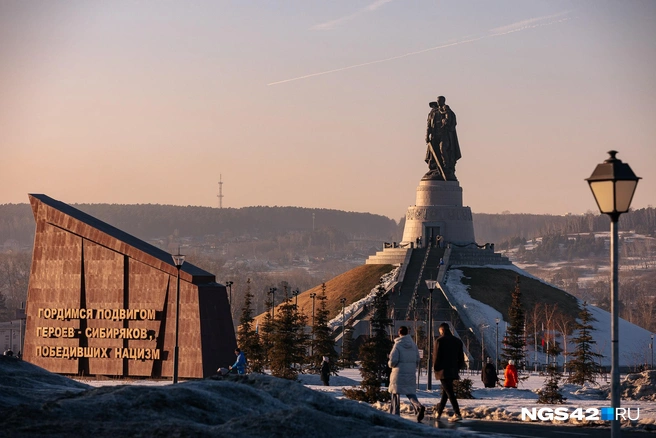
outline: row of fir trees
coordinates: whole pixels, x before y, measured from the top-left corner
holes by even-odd
[[[320,367],[324,356],[328,356],[332,374],[337,374],[339,362],[343,367],[352,365],[353,350],[352,327],[346,326],[343,338],[342,358],[339,360],[331,330],[328,325],[329,317],[326,302],[326,286],[322,285],[321,294],[316,296],[319,301],[318,308],[315,312],[310,334],[306,333],[307,316],[299,312],[297,307],[287,295],[274,314],[272,301],[267,303],[269,310],[263,318],[262,324],[254,327],[254,320],[252,304],[253,296],[250,287],[250,282],[247,282],[247,290],[238,328],[238,344],[247,357],[248,372],[262,373],[267,369],[276,377],[295,380],[300,372],[316,372]],[[389,400],[389,393],[380,388],[389,384],[389,376],[391,371],[388,366],[388,357],[393,345],[387,330],[393,321],[388,317],[387,293],[383,286],[379,285],[373,298],[373,313],[371,319],[371,335],[361,344],[357,357],[361,361],[360,370],[362,381],[360,388],[345,390],[345,395],[350,398],[371,402]]]
[[[568,364],[570,374],[567,380],[571,383],[583,385],[587,382],[594,383],[600,372],[597,361],[602,355],[592,351],[596,342],[592,335],[594,318],[588,308],[587,302],[583,302],[574,328],[577,334],[573,339],[575,346],[574,352],[568,354],[571,358]],[[509,321],[504,343],[502,358],[507,362],[512,359],[518,364],[522,363],[526,358],[525,320],[519,276],[517,276],[515,287],[512,293],[512,300],[508,312]],[[557,365],[557,357],[562,353],[562,349],[558,341],[554,339],[549,345],[547,353],[552,360],[547,364],[545,385],[540,392],[538,403],[555,404],[564,403],[565,399],[560,392],[560,382],[564,376]]]
[[[310,334],[306,332],[307,316],[300,312],[287,294],[287,287],[283,303],[274,309],[272,301],[267,301],[267,312],[261,325],[256,326],[252,308],[253,296],[250,286],[249,279],[237,333],[239,347],[246,354],[248,372],[262,373],[268,368],[273,376],[292,380],[296,379],[299,372],[319,370],[324,356],[328,357],[332,373],[336,373],[338,368],[338,356],[328,323],[329,313],[326,306],[326,286],[322,285],[321,294],[316,297],[319,301]]]

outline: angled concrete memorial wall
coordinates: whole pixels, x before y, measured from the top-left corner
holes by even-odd
[[[75,375],[105,375],[127,377],[169,378],[173,375],[177,270],[170,254],[66,204],[44,195],[29,195],[36,223],[36,230],[26,310],[26,327],[23,358],[52,372]],[[201,378],[213,374],[219,366],[228,366],[234,359],[235,338],[225,286],[215,282],[215,276],[189,263],[184,263],[180,271],[179,378]]]

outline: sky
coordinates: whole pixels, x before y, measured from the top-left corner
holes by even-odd
[[[656,167],[656,2],[647,1],[408,0],[288,1],[72,1],[3,0],[0,9],[0,203],[27,203],[27,193],[43,193],[67,203],[171,204],[218,207],[219,179],[223,182],[223,208],[262,205],[325,208],[381,214],[399,220],[415,202],[415,189],[427,169],[424,140],[429,103],[442,94],[457,116],[462,157],[455,168],[467,205],[476,213],[578,214],[598,210],[585,180],[612,148],[641,178],[631,207],[655,205],[656,181],[649,170]]]

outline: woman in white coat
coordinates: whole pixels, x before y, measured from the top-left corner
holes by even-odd
[[[420,360],[417,346],[410,336],[408,336],[408,327],[402,326],[398,330],[399,337],[395,339],[395,343],[390,353],[388,365],[392,370],[390,377],[389,391],[391,395],[390,413],[394,415],[400,415],[400,395],[404,393],[413,405],[417,413],[417,421],[421,422],[425,413],[425,408],[418,400],[416,396],[416,371]]]

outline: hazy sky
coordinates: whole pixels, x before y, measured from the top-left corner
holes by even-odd
[[[0,0],[0,203],[27,203],[27,193],[43,193],[67,203],[146,203],[217,206],[219,174],[223,179],[223,207],[266,205],[315,207],[377,213],[399,220],[415,201],[415,188],[426,170],[424,135],[429,102],[443,94],[458,117],[458,132],[463,156],[456,167],[465,202],[476,213],[580,213],[597,209],[585,179],[612,148],[642,178],[632,206],[639,209],[656,203],[656,1],[347,0],[343,1],[54,1]]]

